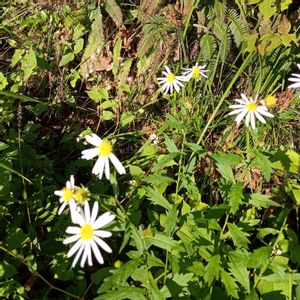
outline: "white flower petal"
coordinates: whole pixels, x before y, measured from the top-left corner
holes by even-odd
[[[54,194],[57,196],[62,197],[64,193],[60,190],[56,190],[55,192],[54,190]]]
[[[71,234],[79,234],[80,232],[80,228],[78,227],[72,226],[68,226],[66,230],[66,233]]]
[[[82,159],[86,159],[89,160],[95,157],[99,154],[99,149],[97,148],[92,148],[90,149],[84,150],[81,152],[82,156]]]
[[[262,115],[273,118],[275,116],[267,111],[261,109],[257,109],[257,112],[261,114]]]
[[[97,135],[93,133],[90,135],[88,135],[85,137],[87,142],[92,145],[96,147],[100,146],[102,143],[103,142],[101,138]]]
[[[239,108],[241,109],[237,109],[233,111],[228,113],[228,115],[232,115],[242,113],[240,112],[246,111],[246,112],[248,111],[244,108]]]
[[[90,224],[88,223],[90,223],[90,211],[89,202],[87,201],[85,201],[84,206],[84,211],[85,219],[86,223]]]
[[[63,241],[63,244],[67,244],[74,243],[76,241],[78,241],[79,243],[80,235],[78,234],[74,235],[73,235],[67,238]]]
[[[94,241],[104,250],[108,253],[111,253],[112,251],[112,250],[106,242],[105,242],[101,239],[96,236],[94,236]]]
[[[288,88],[290,88],[291,90],[291,88],[295,89],[299,87],[300,87],[300,82],[296,83],[295,83],[288,86]]]
[[[86,241],[85,240],[84,247],[84,251],[81,259],[80,266],[83,268],[85,264],[85,263],[90,251],[91,251],[90,247],[90,243]]]
[[[256,117],[261,123],[265,124],[266,122],[266,120],[260,115],[258,111],[255,111],[254,113]]]
[[[105,158],[103,156],[99,156],[92,170],[92,174],[98,175],[98,173],[101,180],[102,176],[104,170],[104,166]]]
[[[242,93],[241,96],[243,100],[247,103],[249,103],[250,102],[246,95]]]
[[[96,230],[103,227],[104,226],[108,224],[114,220],[115,216],[116,215],[111,215],[110,212],[107,212],[105,213],[98,217],[98,218],[93,225],[93,229]]]
[[[98,246],[97,245],[94,240],[91,240],[91,246],[94,254],[97,260],[100,264],[103,264],[104,262],[103,258],[100,251],[99,250]]]
[[[95,221],[97,217],[98,213],[99,205],[97,201],[96,201],[93,206],[92,212],[90,220],[90,224],[94,224]]]
[[[94,230],[94,234],[99,237],[102,238],[107,238],[112,236],[112,233],[108,231],[98,230]]]
[[[65,201],[64,201],[61,206],[58,212],[58,215],[60,215],[63,211],[65,208],[67,204]]]
[[[248,113],[247,113],[245,122],[247,127],[249,126],[250,117],[250,113],[248,110]]]
[[[119,174],[122,175],[122,174],[126,174],[125,168],[123,166],[117,157],[112,153],[110,153],[109,158]]]
[[[76,255],[73,261],[72,266],[73,267],[75,266],[81,255],[85,247],[84,243],[81,243],[79,250],[78,250]]]
[[[253,112],[250,112],[251,127],[254,129],[255,129],[255,117]]]
[[[240,113],[236,118],[235,120],[237,124],[239,124],[248,112],[246,109]]]

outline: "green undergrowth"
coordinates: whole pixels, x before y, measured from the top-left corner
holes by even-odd
[[[0,298],[7,299],[207,299],[291,299],[300,299],[300,251],[299,240],[300,170],[299,123],[300,89],[287,89],[290,74],[299,72],[296,65],[299,61],[299,3],[289,0],[209,1],[189,0],[173,1],[123,1],[107,0],[65,5],[58,2],[48,4],[42,2],[0,1],[0,284]],[[53,192],[62,188],[71,175],[75,175],[76,185],[84,185],[91,193],[91,203],[98,201],[101,214],[108,211],[117,216],[109,228],[113,235],[106,241],[112,249],[111,255],[101,250],[105,263],[101,265],[93,261],[93,266],[71,268],[72,258],[67,257],[68,247],[62,243],[66,236],[65,230],[71,222],[68,210],[58,216],[59,199]],[[114,152],[126,169],[126,174],[121,176],[112,168],[110,180],[92,175],[93,161],[81,159],[81,151],[87,149],[83,136],[93,132],[111,141]],[[269,109],[275,117],[262,124],[257,121],[257,128],[246,127],[243,122],[237,126],[228,109],[242,93],[252,97],[258,94],[261,100],[272,94],[278,102]],[[157,80],[166,65],[179,76],[182,68],[190,68],[197,62],[206,66],[208,78],[188,81],[178,93],[162,94]]]

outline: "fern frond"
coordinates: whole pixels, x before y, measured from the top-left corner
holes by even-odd
[[[241,43],[243,34],[247,31],[247,27],[245,23],[241,18],[237,11],[233,9],[229,9],[227,12],[227,17],[230,22],[229,24],[229,28],[234,40],[237,47],[239,47]]]

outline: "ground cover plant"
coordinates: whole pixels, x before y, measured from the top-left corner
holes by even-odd
[[[6,1],[0,0],[0,287],[0,297],[4,299],[212,299],[300,299],[300,247],[299,243],[300,167],[300,49],[299,44],[300,4],[293,0],[205,1],[194,0],[154,1]]]

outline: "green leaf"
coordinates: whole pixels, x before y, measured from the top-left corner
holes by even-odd
[[[16,49],[13,56],[12,55],[11,62],[11,66],[12,68],[21,60],[23,55],[25,52],[25,50],[23,49]]]
[[[8,83],[6,79],[6,78],[2,72],[0,72],[0,91],[4,89],[5,89],[5,88],[8,84]]]
[[[244,162],[244,161],[242,157],[236,154],[232,153],[216,152],[218,153],[216,153],[210,156],[217,162],[217,163],[229,166],[236,165]]]
[[[234,184],[235,184],[235,180],[232,169],[230,166],[223,164],[219,164],[218,162],[217,167],[217,169],[218,171],[225,180]]]
[[[248,243],[250,243],[250,242],[247,237],[249,234],[245,232],[244,232],[236,225],[232,223],[228,223],[228,228],[233,241],[236,247],[241,248],[246,248],[248,247]]]
[[[166,154],[163,154],[158,157],[158,162],[153,166],[153,170],[154,172],[160,169],[160,168],[172,166],[172,165],[177,164],[173,159],[177,157],[181,153],[177,152],[173,152],[165,155]]]
[[[101,103],[100,107],[103,109],[113,108],[117,106],[117,105],[116,101],[112,100],[106,100],[108,101],[103,101],[105,102]],[[107,96],[108,98],[108,93]]]
[[[292,150],[286,150],[284,151],[278,151],[271,154],[270,159],[272,163],[273,168],[280,170],[289,172],[297,174],[300,172],[300,155],[296,152]]]
[[[123,24],[123,19],[122,12],[120,8],[120,7],[115,0],[106,0],[105,7],[105,9],[110,16],[113,20],[118,28],[119,27]]]
[[[270,178],[272,171],[272,164],[268,157],[259,152],[256,151],[254,160],[251,162],[250,167],[255,166],[259,166],[262,172],[262,173],[268,182],[270,179]]]
[[[95,86],[89,91],[87,91],[89,98],[97,103],[101,101],[103,99],[107,100],[109,96],[108,93],[107,89],[103,88],[99,88]]]
[[[229,197],[230,209],[230,213],[231,213],[235,214],[238,210],[239,206],[242,204],[243,200],[243,187],[242,183],[238,182],[238,183],[234,185],[230,188]]]
[[[216,47],[214,39],[211,34],[207,33],[201,38],[200,43],[200,47],[202,55],[205,61],[209,61],[212,57],[214,53]]]
[[[24,74],[24,80],[27,81],[32,74],[37,65],[37,61],[35,53],[31,47],[28,52],[28,53],[25,54],[21,61],[21,69],[23,70]]]
[[[113,67],[112,72],[115,78],[117,75],[120,63],[119,59],[121,51],[122,45],[122,39],[118,36],[115,42],[113,50]]]
[[[130,123],[135,119],[135,115],[131,112],[123,112],[121,116],[121,126],[125,126]]]
[[[157,188],[145,187],[145,189],[147,197],[153,204],[161,206],[168,210],[169,210],[173,207],[172,206],[165,197],[161,194]]]
[[[208,263],[205,269],[204,279],[206,283],[210,286],[215,278],[217,281],[219,277],[219,273],[221,269],[220,262],[220,255],[218,254],[213,256],[208,259]]]
[[[59,63],[59,67],[61,67],[65,65],[74,60],[75,56],[73,52],[70,52],[66,54],[62,56],[62,57]]]
[[[246,289],[247,293],[250,293],[250,280],[249,276],[250,272],[248,271],[246,267],[240,266],[237,265],[233,263],[229,263],[229,270],[236,280],[238,282]]]
[[[13,250],[19,248],[21,248],[24,243],[28,240],[28,236],[19,228],[11,228],[9,231],[7,239],[6,238],[7,247],[9,250]]]
[[[221,270],[221,280],[223,283],[225,287],[226,291],[229,296],[231,296],[236,299],[239,299],[238,292],[239,288],[234,279],[231,275],[224,270]]]
[[[158,174],[152,174],[142,179],[143,182],[149,183],[153,185],[168,184],[172,182],[177,182],[174,179],[164,175]]]
[[[272,251],[272,248],[268,246],[263,246],[253,251],[250,255],[247,265],[250,268],[259,269],[265,266],[269,259]]]
[[[249,203],[259,208],[266,208],[270,206],[275,206],[277,207],[281,205],[279,204],[274,201],[269,199],[269,196],[260,194],[261,193],[253,193],[255,194],[251,194],[250,197]]]
[[[111,111],[104,110],[102,113],[102,116],[104,120],[111,120],[115,118],[114,112],[113,114]]]
[[[177,147],[173,140],[171,140],[165,133],[164,135],[164,142],[169,152],[170,153],[174,153],[174,152],[178,153],[179,152]]]
[[[181,248],[177,241],[176,241],[171,237],[161,233],[157,232],[153,237],[151,236],[144,236],[144,240],[150,244],[167,251],[170,252],[171,252],[174,250],[178,250]]]
[[[107,291],[107,292],[93,299],[96,300],[121,300],[125,299],[140,300],[147,300],[144,295],[145,291],[145,290],[140,288],[134,287],[124,287],[120,286],[115,290]]]
[[[33,183],[30,180],[17,171],[16,171],[9,166],[8,167],[6,163],[0,163],[0,171],[1,169],[2,168],[16,174],[25,180],[30,183]]]
[[[75,55],[79,53],[83,48],[84,44],[84,39],[82,38],[80,38],[76,40],[74,47],[74,53]]]
[[[18,272],[14,266],[14,265],[11,264],[5,261],[4,261],[0,263],[0,278],[10,278],[17,274]]]

